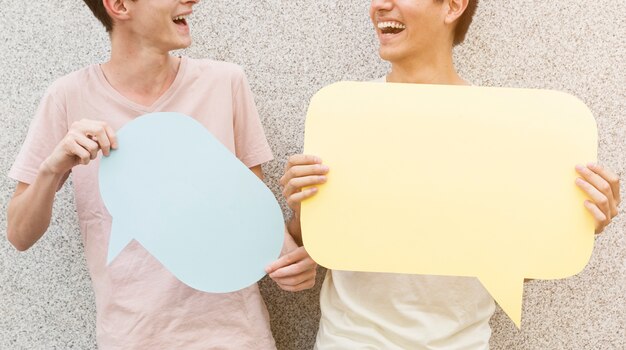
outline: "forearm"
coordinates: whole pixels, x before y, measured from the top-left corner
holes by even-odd
[[[301,227],[300,221],[299,214],[294,212],[291,219],[287,222],[287,230],[298,246],[303,246]]]
[[[23,251],[31,247],[44,234],[48,227],[51,219],[53,202],[58,187],[64,176],[50,172],[42,167],[34,182],[30,185],[20,184],[18,186],[28,186],[22,190],[16,190],[16,193],[9,203],[7,214],[8,227],[7,228],[7,238],[16,249]]]

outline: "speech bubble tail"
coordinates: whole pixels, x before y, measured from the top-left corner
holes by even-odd
[[[523,298],[524,279],[516,276],[482,276],[478,277],[480,281],[498,304],[514,323],[519,330],[521,327],[521,322]]]
[[[133,239],[124,235],[122,230],[117,230],[116,227],[117,227],[115,219],[113,219],[111,230],[109,238],[109,246],[107,256],[107,261],[106,265],[109,265],[130,242]]]

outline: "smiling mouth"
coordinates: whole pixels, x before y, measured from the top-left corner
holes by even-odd
[[[397,34],[405,30],[407,28],[406,27],[403,23],[395,21],[387,21],[383,22],[379,22],[377,26],[383,34]]]
[[[186,26],[187,24],[186,17],[184,16],[178,16],[173,18],[173,22],[178,25]]]

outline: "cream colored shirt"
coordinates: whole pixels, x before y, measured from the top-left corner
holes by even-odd
[[[382,349],[386,350],[399,349],[488,349],[491,332],[489,321],[495,309],[495,302],[476,278],[338,271],[328,270],[321,292],[320,303],[322,313],[315,348],[321,350],[346,349]],[[376,81],[385,82],[384,76]]]

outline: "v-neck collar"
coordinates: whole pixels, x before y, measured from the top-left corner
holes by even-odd
[[[114,99],[126,105],[130,108],[134,110],[146,113],[157,111],[164,101],[167,101],[178,89],[185,75],[187,63],[187,58],[181,55],[178,71],[174,80],[165,92],[154,102],[149,106],[142,105],[131,100],[124,96],[111,85],[104,74],[104,73],[100,64],[95,65],[95,70],[99,80],[106,92]]]

